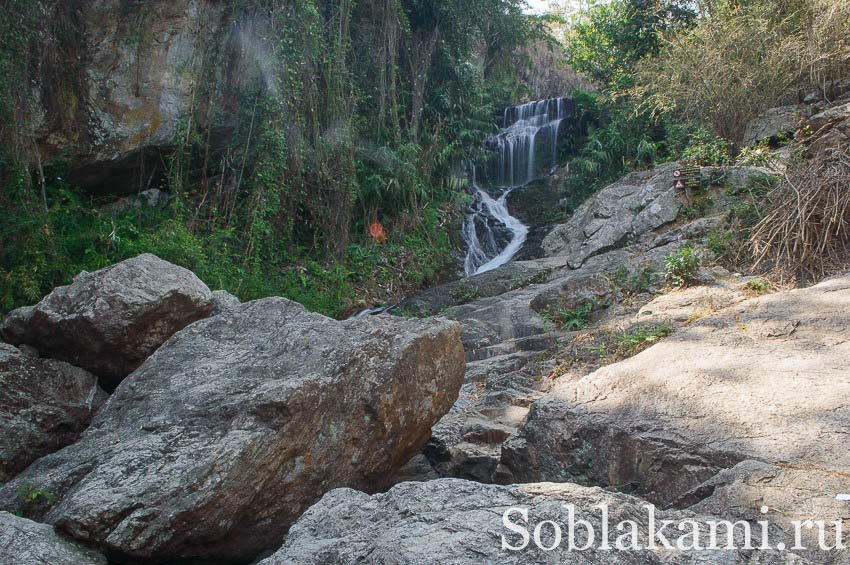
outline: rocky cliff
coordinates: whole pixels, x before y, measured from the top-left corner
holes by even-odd
[[[226,3],[214,0],[156,0],[148,2],[128,2],[121,0],[98,0],[90,2],[65,0],[42,3],[39,35],[40,63],[32,68],[33,125],[43,161],[59,155],[72,155],[72,182],[97,193],[128,194],[159,183],[164,172],[163,158],[180,136],[187,137],[200,128],[213,128],[209,133],[213,142],[225,139],[241,109],[235,93],[241,88],[263,88],[262,21]]]

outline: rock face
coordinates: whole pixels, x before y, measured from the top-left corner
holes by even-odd
[[[5,512],[0,512],[0,562],[9,565],[29,565],[38,564],[61,565],[106,565],[107,561],[105,557],[94,551],[60,537],[51,526],[30,521]]]
[[[850,99],[845,99],[845,102],[828,108],[810,118],[807,123],[808,128],[813,134],[813,139],[809,139],[808,153],[812,156],[825,151],[838,149],[845,151],[850,143]]]
[[[184,125],[212,129],[211,144],[216,151],[228,140],[241,111],[239,92],[266,87],[268,22],[258,15],[261,11],[214,0],[150,0],[142,3],[123,0],[89,0],[82,9],[77,2],[50,2],[39,0],[39,34],[42,52],[33,55],[41,62],[32,69],[33,128],[45,162],[71,148],[75,157],[69,168],[72,182],[96,194],[133,194],[168,184],[162,154],[167,154],[179,141]]]
[[[351,564],[355,563],[404,564],[436,563],[597,564],[703,563],[724,564],[751,562],[743,552],[719,549],[696,551],[657,548],[649,550],[649,513],[643,501],[624,495],[567,484],[531,484],[503,487],[451,479],[444,479],[425,483],[403,483],[384,494],[371,496],[348,489],[333,490],[306,512],[293,527],[285,545],[273,556],[263,561],[261,565]],[[562,529],[561,543],[551,551],[539,549],[532,537],[526,549],[515,551],[502,549],[503,538],[514,548],[522,545],[522,534],[510,532],[502,523],[504,512],[511,508],[524,508],[529,513],[527,522],[518,512],[509,516],[511,523],[528,531],[531,538],[536,526],[545,520],[551,520]],[[619,534],[616,524],[626,520],[634,521],[637,540],[632,549],[613,550]],[[578,520],[585,520],[593,527],[595,539],[585,551],[570,550],[568,536],[568,504],[574,510],[574,544],[581,548],[588,542],[587,525],[578,525]],[[701,518],[691,512],[655,510],[655,520],[682,521]],[[602,519],[598,504],[609,507],[609,550],[601,549]],[[557,545],[554,526],[548,524],[540,530],[541,543],[548,548]],[[675,547],[683,530],[668,526],[669,543]],[[703,526],[701,544],[707,545],[707,527]]]
[[[750,146],[764,139],[769,139],[780,135],[794,132],[797,128],[801,121],[809,117],[812,111],[811,107],[807,105],[790,105],[769,109],[746,124],[743,145]]]
[[[37,305],[13,311],[0,327],[0,336],[13,345],[25,344],[36,347],[42,355],[69,362],[101,377],[105,387],[112,388],[124,377],[134,370],[174,333],[192,322],[208,316],[212,308],[211,293],[207,286],[190,271],[162,260],[153,255],[145,254],[92,273],[80,273],[71,285],[56,288]]]
[[[721,471],[747,459],[791,465],[827,473],[843,473],[850,463],[844,435],[850,424],[850,409],[844,399],[850,392],[845,368],[850,364],[850,275],[807,288],[748,300],[697,321],[633,358],[601,369],[576,381],[561,383],[533,405],[521,433],[507,441],[502,450],[502,462],[511,472],[510,481],[570,481],[627,488],[661,504],[670,503]]]
[[[850,563],[850,548],[835,548],[836,524],[840,524],[845,545],[850,520],[847,515],[847,501],[838,499],[836,495],[849,493],[846,472],[828,471],[783,465],[774,465],[758,461],[744,461],[732,468],[725,470],[685,495],[676,504],[683,505],[692,500],[700,500],[689,508],[695,512],[714,515],[727,520],[742,520],[752,523],[766,520],[770,525],[770,537],[774,545],[782,541],[789,549],[797,545],[795,522],[801,524],[799,541],[803,549],[794,549],[796,553],[811,563]],[[823,541],[833,549],[820,548],[820,526],[809,527],[805,525],[808,520],[824,522]]]
[[[75,441],[91,420],[96,410],[106,400],[106,394],[100,389],[94,376],[87,372],[63,362],[29,357],[13,346],[0,343],[0,482],[5,483],[39,457],[58,450]]]
[[[251,560],[260,551],[277,547],[293,521],[326,491],[344,485],[366,490],[378,489],[428,441],[432,425],[453,405],[463,379],[464,361],[457,323],[438,319],[422,320],[377,316],[339,322],[306,311],[302,306],[284,299],[268,299],[242,304],[220,315],[195,323],[178,333],[121,384],[77,443],[40,460],[0,492],[0,508],[18,508],[15,489],[26,482],[55,494],[57,501],[41,518],[74,537],[132,557],[147,559],[203,558]]]
[[[582,205],[578,209],[567,223],[555,227],[543,241],[542,247],[548,256],[566,256],[569,265],[574,269],[579,267],[591,256],[637,242],[638,237],[676,219],[680,205],[673,188],[672,171],[677,165],[670,163],[649,171],[632,173],[602,190]]]

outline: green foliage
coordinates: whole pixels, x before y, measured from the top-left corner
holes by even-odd
[[[636,354],[652,345],[661,339],[668,336],[673,333],[673,329],[669,326],[664,324],[659,325],[655,324],[643,324],[625,331],[616,335],[615,340],[616,346],[612,354],[619,356],[631,356]]]
[[[465,304],[474,300],[480,297],[480,289],[475,285],[464,281],[449,293],[453,300],[460,304]]]
[[[631,85],[634,68],[638,61],[648,56],[657,54],[661,47],[663,33],[668,30],[691,27],[696,19],[696,14],[686,3],[664,0],[614,0],[610,2],[594,5],[579,15],[578,20],[571,28],[568,34],[570,62],[578,70],[613,89],[621,89]]]
[[[605,330],[595,337],[595,345],[585,345],[585,349],[595,352],[603,362],[612,362],[633,356],[673,333],[673,328],[666,324],[639,324],[622,330]]]
[[[755,278],[746,283],[743,288],[746,294],[755,296],[765,294],[771,291],[772,287],[768,281],[762,278]]]
[[[56,285],[68,283],[79,270],[93,270],[145,251],[194,270],[210,287],[226,289],[244,299],[281,294],[326,314],[343,315],[366,300],[384,302],[441,278],[455,253],[460,194],[451,172],[478,150],[485,135],[492,132],[498,111],[518,96],[519,82],[513,60],[516,47],[541,36],[540,23],[524,14],[520,0],[373,0],[335,3],[322,0],[240,0],[227,5],[234,22],[265,20],[268,24],[255,47],[262,56],[246,59],[245,75],[262,76],[264,85],[240,80],[231,92],[212,92],[222,82],[215,48],[206,54],[206,76],[179,125],[171,152],[163,152],[167,190],[172,196],[168,210],[135,209],[114,215],[99,208],[103,203],[57,179],[68,171],[48,173],[42,196],[31,132],[25,129],[32,62],[52,58],[27,54],[59,13],[40,13],[36,2],[13,0],[0,29],[0,173],[4,186],[0,199],[0,311],[35,302]],[[385,228],[387,242],[376,243],[368,237],[367,227],[377,220]],[[132,21],[144,19],[145,6],[132,2],[125,15]],[[149,40],[144,32],[130,32],[125,43],[138,48]],[[228,139],[220,139],[220,132],[233,132]]]
[[[101,209],[73,189],[63,188],[49,191],[50,210],[46,220],[39,210],[12,209],[10,214],[0,216],[0,237],[7,244],[0,248],[0,310],[7,311],[18,306],[33,303],[56,286],[69,283],[74,275],[83,270],[92,271],[124,259],[147,252],[191,269],[212,288],[225,288],[245,300],[272,295],[287,297],[302,303],[310,309],[330,315],[343,315],[356,296],[390,284],[414,288],[439,276],[445,264],[450,260],[453,247],[449,233],[438,227],[443,220],[437,208],[426,208],[415,227],[405,232],[391,233],[385,246],[365,241],[349,245],[341,261],[319,261],[307,250],[280,250],[277,254],[245,260],[242,235],[231,229],[192,231],[189,223],[175,210],[133,209],[114,215]]]
[[[701,126],[695,126],[689,134],[688,143],[681,153],[681,162],[688,165],[711,166],[723,166],[731,164],[731,152],[732,144],[727,140],[716,135],[708,128]]]
[[[570,308],[563,304],[559,304],[556,308],[554,313],[551,317],[551,321],[559,328],[568,331],[578,331],[587,327],[591,321],[591,315],[596,305],[596,301],[588,301],[574,308]]]
[[[614,272],[610,278],[612,288],[619,291],[628,296],[633,296],[644,293],[651,292],[655,284],[659,281],[660,275],[651,268],[645,268],[638,271],[631,272],[625,267],[620,267]]]
[[[50,492],[44,488],[36,487],[29,483],[19,485],[17,489],[17,494],[23,507],[17,514],[21,517],[29,517],[50,507],[56,502],[56,497]]]
[[[676,288],[682,288],[690,285],[697,281],[700,260],[692,246],[686,246],[664,258],[666,280]]]
[[[732,246],[736,239],[735,234],[732,230],[726,229],[713,229],[707,235],[707,247],[719,257],[725,256]]]

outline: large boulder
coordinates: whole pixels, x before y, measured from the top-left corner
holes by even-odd
[[[542,247],[547,256],[564,256],[572,269],[580,267],[589,257],[637,242],[641,236],[676,219],[680,208],[680,202],[673,187],[672,173],[677,164],[669,163],[650,171],[631,173],[596,194],[581,205],[566,223],[556,226],[542,242]]]
[[[208,316],[212,308],[212,295],[207,286],[190,271],[162,260],[152,254],[143,254],[92,273],[83,272],[76,277],[71,285],[56,288],[37,305],[12,311],[0,327],[0,334],[9,344],[34,346],[45,356],[65,361],[98,375],[106,388],[114,388],[120,380],[133,371],[173,334],[190,323]]]
[[[646,503],[630,496],[567,484],[531,484],[503,487],[453,479],[442,479],[423,483],[403,483],[386,493],[372,496],[349,489],[333,490],[306,512],[292,528],[284,546],[260,565],[300,565],[372,563],[391,564],[453,563],[594,564],[712,563],[717,564],[758,563],[747,559],[749,552],[721,549],[677,549],[691,547],[695,522],[700,547],[708,546],[708,518],[684,511],[650,510]],[[503,542],[515,548],[523,546],[523,534],[508,529],[503,523],[506,511],[516,509],[507,516],[513,528],[525,531],[530,539],[524,550],[503,549]],[[675,522],[666,527],[665,538],[674,549],[663,548],[659,538],[649,533],[657,531],[661,519]],[[608,511],[607,550],[602,547],[603,521],[601,505]],[[615,549],[618,538],[625,531],[635,531],[636,541],[621,540],[622,549]],[[570,508],[573,513],[574,549],[569,546]],[[541,525],[539,539],[544,549],[538,548],[534,535],[535,528],[546,520],[554,522]],[[736,529],[734,541],[742,548],[745,541],[742,531]],[[635,524],[620,531],[616,526],[628,520]],[[556,526],[561,532],[560,545],[555,537]],[[719,547],[726,542],[722,526]],[[655,527],[649,524],[650,512],[654,513]],[[593,529],[594,540],[589,539],[588,526]],[[653,536],[656,544],[654,550],[648,547]],[[527,520],[520,512],[527,511]]]
[[[657,503],[668,504],[726,468],[748,459],[820,470],[826,473],[844,473],[850,464],[850,452],[846,447],[846,435],[850,430],[850,408],[846,401],[850,388],[846,370],[850,363],[850,276],[843,276],[812,287],[747,300],[696,321],[635,357],[603,368],[580,379],[558,384],[543,398],[534,403],[522,431],[502,447],[502,464],[512,472],[505,480],[521,482],[564,481],[625,487]]]
[[[4,512],[0,512],[0,561],[6,565],[33,565],[37,564],[54,565],[106,565],[107,561],[104,556],[77,543],[68,540],[57,534],[51,526],[35,522]]]
[[[294,520],[326,491],[344,485],[366,490],[379,489],[428,441],[432,425],[453,405],[464,376],[464,357],[457,323],[442,319],[424,320],[377,316],[339,322],[311,312],[286,299],[272,298],[241,304],[218,316],[197,322],[175,335],[118,387],[77,443],[38,461],[0,492],[0,508],[18,509],[15,491],[23,483],[54,493],[57,504],[37,516],[80,540],[95,543],[117,553],[143,559],[205,558],[248,560],[264,549],[277,547]]]
[[[6,482],[38,458],[58,450],[72,443],[88,425],[97,409],[106,400],[106,395],[100,388],[95,377],[87,372],[63,362],[37,358],[26,355],[13,346],[0,343],[0,482]]]

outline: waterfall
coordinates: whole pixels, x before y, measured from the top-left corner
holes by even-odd
[[[471,185],[474,195],[474,202],[462,228],[462,237],[467,246],[464,268],[466,276],[482,273],[496,268],[510,261],[523,245],[528,234],[528,227],[508,212],[506,200],[511,192],[553,171],[557,164],[557,148],[560,127],[563,121],[574,114],[574,105],[570,99],[556,98],[505,108],[501,132],[487,140],[485,146],[494,156],[484,165],[485,175],[479,186],[475,165],[470,167]],[[498,198],[492,197],[491,192],[498,193]]]

